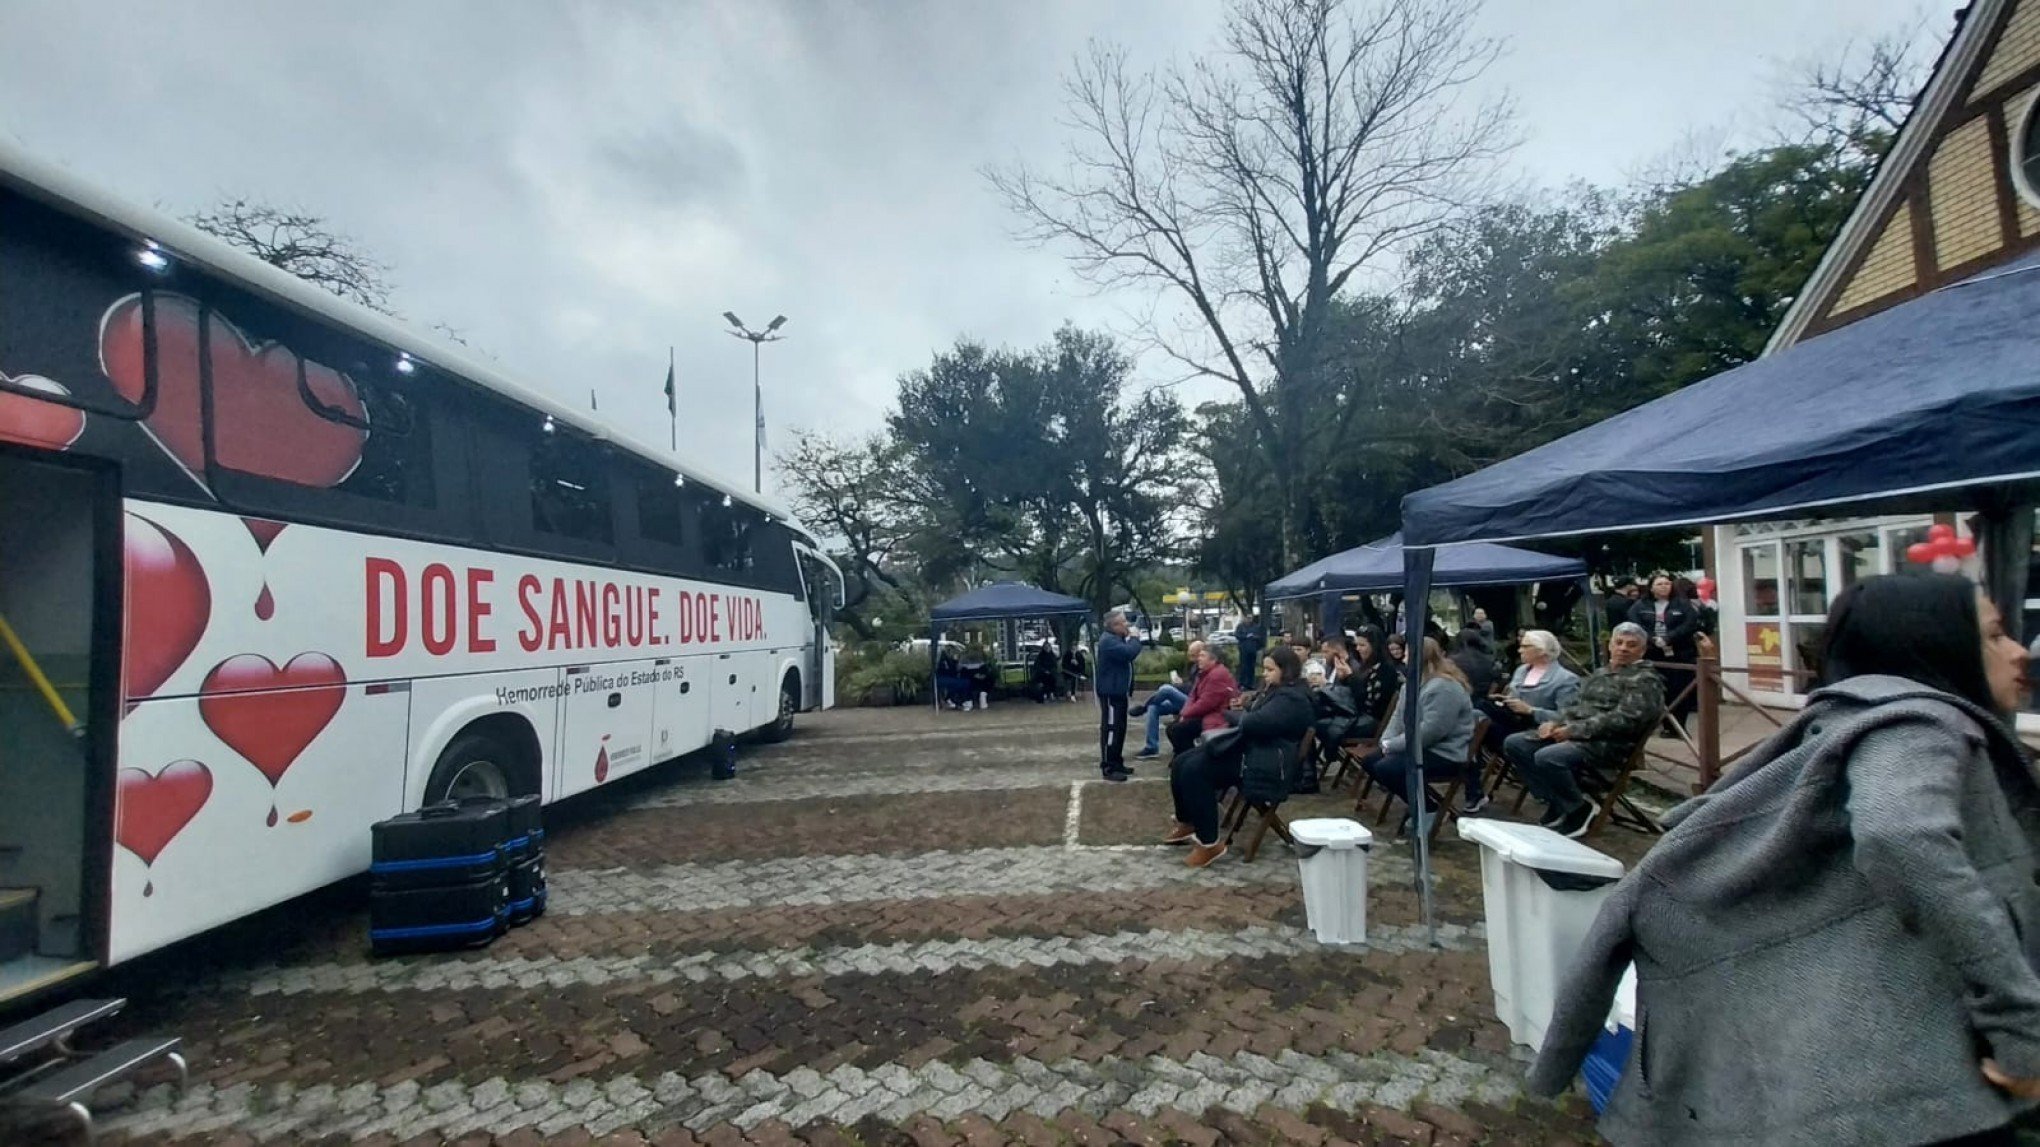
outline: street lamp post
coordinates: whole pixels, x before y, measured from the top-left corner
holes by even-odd
[[[726,311],[722,315],[735,329],[727,333],[751,342],[754,350],[754,492],[762,493],[762,452],[764,433],[764,420],[762,410],[762,388],[760,378],[760,348],[764,342],[781,340],[784,336],[774,333],[787,321],[785,316],[776,316],[763,331],[749,330],[733,312]]]

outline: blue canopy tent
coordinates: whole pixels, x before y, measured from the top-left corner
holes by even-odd
[[[1981,513],[1990,591],[2011,623],[2021,615],[2040,465],[2040,253],[1933,292],[1726,372],[1463,478],[1408,495],[1402,500],[1406,593],[1411,634],[1420,634],[1427,591],[1451,550],[1473,543],[1684,526],[1819,513],[1971,508]],[[1419,836],[1419,882],[1429,923],[1428,855]],[[1418,701],[1414,682],[1405,699],[1413,715]]]
[[[1006,581],[991,584],[968,592],[936,606],[931,612],[930,647],[931,666],[939,662],[941,636],[945,623],[969,621],[1001,621],[1015,619],[1090,617],[1091,606],[1082,599],[1041,589],[1024,583]],[[934,706],[940,710],[939,690],[935,690]]]
[[[1402,590],[1404,581],[1403,536],[1399,533],[1319,560],[1264,586],[1263,597],[1270,602],[1316,597],[1320,604],[1320,629],[1328,633],[1336,629],[1338,604],[1343,594]],[[1584,561],[1501,545],[1482,543],[1454,547],[1439,556],[1431,588],[1450,588],[1523,584],[1585,578],[1588,572]]]

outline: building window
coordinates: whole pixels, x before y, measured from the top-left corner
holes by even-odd
[[[1779,549],[1774,542],[1741,547],[1746,614],[1752,617],[1777,617],[1780,611]]]
[[[1839,566],[1840,588],[1846,588],[1883,572],[1884,551],[1881,542],[1881,535],[1874,530],[1840,535],[1837,539],[1840,561]]]
[[[1825,538],[1810,538],[1786,543],[1785,551],[1790,578],[1791,612],[1795,615],[1824,615],[1827,607]]]
[[[2040,208],[2040,95],[2029,102],[2015,139],[2012,178],[2016,190],[2030,204]]]

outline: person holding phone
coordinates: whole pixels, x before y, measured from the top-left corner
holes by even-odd
[[[1546,630],[1525,630],[1518,641],[1519,663],[1498,697],[1479,699],[1476,704],[1490,720],[1485,746],[1498,754],[1510,734],[1528,731],[1557,720],[1560,712],[1577,698],[1581,684],[1579,677],[1558,660],[1563,648],[1555,635]]]

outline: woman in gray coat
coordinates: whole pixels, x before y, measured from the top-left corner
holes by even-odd
[[[1522,632],[1518,645],[1519,662],[1500,698],[1476,698],[1476,706],[1491,719],[1484,744],[1498,755],[1507,736],[1558,720],[1558,713],[1578,696],[1582,683],[1577,675],[1558,661],[1562,648],[1555,635],[1545,630],[1533,629]]]
[[[1823,686],[1800,716],[1715,787],[1667,816],[1668,833],[1606,901],[1563,988],[1529,1083],[1533,1091],[1554,1095],[1569,1084],[1602,1026],[1625,964],[1637,969],[1637,1029],[1628,1065],[1600,1125],[1618,1145],[1758,1144],[1819,1145],[2011,1144],[2010,1122],[2040,1096],[2040,785],[2005,720],[2026,695],[2026,650],[2005,635],[1994,606],[1962,578],[1937,575],[1872,578],[1842,593],[1827,618]]]

